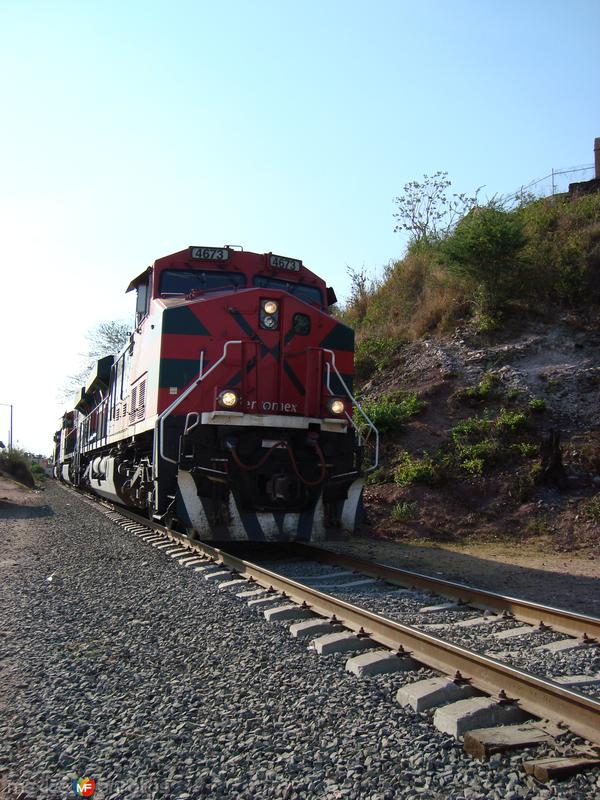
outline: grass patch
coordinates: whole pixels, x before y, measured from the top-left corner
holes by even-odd
[[[540,448],[538,444],[530,442],[518,442],[511,445],[511,448],[516,452],[523,458],[531,458],[539,455]]]
[[[520,411],[511,411],[506,409],[502,409],[495,422],[496,430],[501,433],[506,432],[513,433],[527,427],[527,413]]]
[[[365,480],[365,484],[368,486],[381,484],[385,482],[385,474],[382,468],[378,468],[368,473]]]
[[[500,382],[499,376],[495,372],[490,372],[484,374],[478,384],[459,391],[457,395],[460,400],[481,403],[489,399],[495,395]]]
[[[426,406],[418,397],[416,393],[405,393],[393,392],[376,399],[361,401],[361,406],[366,414],[381,433],[389,432],[398,427],[417,414]],[[354,415],[354,422],[361,433],[366,431],[367,426],[361,414],[355,408]]]
[[[358,340],[355,353],[355,371],[358,378],[365,378],[373,374],[387,370],[394,365],[401,347],[406,343],[406,339],[399,337],[385,337],[368,335]]]
[[[417,511],[418,506],[416,502],[403,501],[395,503],[391,511],[390,515],[393,520],[397,522],[405,522],[414,519]]]
[[[595,522],[600,523],[600,494],[598,494],[582,507],[582,513],[589,519]]]
[[[396,484],[403,487],[408,486],[414,483],[423,483],[427,485],[434,485],[439,479],[439,472],[431,456],[426,453],[420,458],[415,457],[405,451],[403,451],[394,471],[394,480]]]
[[[546,515],[537,519],[532,520],[524,527],[524,534],[532,537],[548,535],[551,531],[549,521]]]
[[[481,416],[476,416],[465,419],[455,425],[451,432],[452,451],[451,455],[460,471],[472,476],[481,476],[486,468],[495,464],[505,463],[518,458],[531,458],[539,453],[538,443],[525,441],[511,442],[510,439],[528,425],[526,412],[502,409],[495,418],[488,412]]]
[[[546,409],[546,403],[544,399],[539,398],[535,398],[529,401],[528,406],[530,411],[534,413],[543,413]]]

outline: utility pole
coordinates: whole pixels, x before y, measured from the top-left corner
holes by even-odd
[[[0,403],[0,406],[9,407],[10,409],[10,425],[9,432],[8,447],[10,453],[12,449],[13,437],[13,405],[11,404]]]

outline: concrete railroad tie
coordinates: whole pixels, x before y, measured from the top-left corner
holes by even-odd
[[[436,728],[457,738],[470,730],[522,722],[531,718],[517,706],[512,704],[500,704],[493,699],[486,697],[473,697],[440,707],[435,712],[433,721]]]
[[[387,650],[376,650],[352,657],[347,660],[345,668],[349,672],[361,678],[382,674],[394,672],[404,672],[418,668],[419,665],[411,658],[407,656],[402,657],[391,651]]]
[[[235,578],[228,581],[224,581],[219,584],[219,590],[223,590],[229,588],[233,586],[239,586],[242,584],[247,584],[247,580],[243,578]]]
[[[340,652],[346,652],[369,649],[380,646],[369,637],[361,637],[349,631],[334,633],[322,636],[313,640],[308,648],[314,650],[320,655],[325,655]]]
[[[204,579],[208,581],[210,580],[217,579],[217,583],[220,580],[224,580],[227,578],[232,578],[232,574],[229,570],[225,569],[226,570],[221,570],[210,572],[204,574]]]
[[[315,617],[309,608],[304,608],[300,605],[292,603],[287,604],[266,609],[263,611],[266,620],[271,622],[278,621],[297,620],[301,619],[305,620]]]
[[[316,619],[309,619],[294,623],[289,627],[290,635],[294,638],[309,638],[317,636],[319,634],[343,632],[343,627],[326,619],[318,618]]]
[[[419,712],[447,703],[465,699],[478,694],[469,684],[456,683],[445,677],[437,677],[416,682],[403,687],[398,690],[396,698],[401,705],[412,707],[414,711]]]

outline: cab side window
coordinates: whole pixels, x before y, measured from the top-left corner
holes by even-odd
[[[137,328],[149,312],[150,301],[151,297],[151,286],[152,276],[150,273],[145,282],[138,284],[137,289],[136,312],[135,323]]]

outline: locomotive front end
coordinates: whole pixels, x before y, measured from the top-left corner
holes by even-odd
[[[185,280],[182,271],[164,270],[160,283],[165,300],[159,385],[159,416],[156,427],[155,460],[156,503],[181,522],[191,535],[214,540],[238,539],[264,541],[317,540],[355,529],[360,513],[363,482],[363,444],[353,424],[352,372],[354,343],[352,330],[334,319],[327,309],[333,293],[297,260],[235,252],[228,254],[227,264],[194,266]],[[185,288],[184,300],[168,300],[175,287]],[[168,488],[176,480],[175,496]]]

